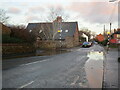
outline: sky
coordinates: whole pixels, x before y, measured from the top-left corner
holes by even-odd
[[[109,25],[110,21],[112,24],[112,29],[117,28],[118,28],[118,1],[113,2],[109,2],[109,0],[23,0],[25,1],[19,0],[2,0],[4,1],[0,1],[0,8],[5,10],[7,15],[10,16],[9,22],[10,24],[19,25],[26,25],[26,27],[28,23],[41,22],[46,22],[47,17],[49,13],[49,8],[53,7],[54,8],[63,8],[64,12],[68,14],[69,18],[68,19],[69,22],[78,22],[78,25],[80,30],[83,28],[87,28],[93,32],[97,33],[95,34],[103,33],[104,28],[104,24],[106,26],[106,30],[110,30]]]

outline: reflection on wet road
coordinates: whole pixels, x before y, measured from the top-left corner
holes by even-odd
[[[92,88],[102,88],[103,74],[103,65],[104,53],[103,52],[93,51],[89,53],[88,56],[89,58],[85,65],[85,69],[87,77],[89,83],[89,87]]]

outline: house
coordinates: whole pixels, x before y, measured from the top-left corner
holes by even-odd
[[[111,36],[110,42],[113,43],[120,43],[120,29],[118,29],[118,30],[114,32]]]
[[[96,36],[96,39],[100,42],[104,41],[105,39],[104,35],[100,34]]]
[[[10,35],[11,31],[11,29],[5,25],[1,23],[0,22],[0,27],[2,35]]]
[[[120,39],[120,30],[117,31],[113,33],[113,38],[115,38]]]
[[[79,41],[78,28],[78,23],[76,22],[62,22],[62,18],[61,17],[57,17],[56,20],[55,20],[52,22],[36,23],[29,23],[27,27],[28,30],[30,30],[28,31],[32,33],[37,37],[35,38],[43,41],[48,40],[57,41],[61,43],[65,43],[63,44],[67,47],[73,47],[79,45]]]
[[[39,40],[51,40],[52,38],[52,32],[53,26],[52,28],[52,23],[29,23],[27,27],[27,30],[30,30],[28,31],[35,35],[36,39],[39,38],[41,39]]]

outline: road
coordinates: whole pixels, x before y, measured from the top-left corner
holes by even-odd
[[[39,56],[22,58],[14,59],[10,59],[6,61],[4,59],[3,64],[3,73],[2,71],[3,77],[3,88],[19,88],[17,89],[26,88],[100,88],[102,87],[103,73],[103,68],[104,54],[104,50],[101,46],[97,45],[95,45],[89,48],[79,48],[75,49],[71,52],[56,55],[48,56]]]

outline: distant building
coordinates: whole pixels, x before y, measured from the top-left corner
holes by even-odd
[[[60,41],[60,42],[64,41],[66,44],[67,45],[71,45],[67,47],[71,47],[79,45],[79,41],[78,28],[78,23],[76,22],[62,22],[62,18],[61,17],[57,17],[56,20],[55,20],[52,22],[36,23],[29,23],[27,27],[28,31],[29,29],[29,32],[33,33],[36,37],[37,38],[39,38],[41,40],[49,40]]]
[[[120,43],[120,29],[118,29],[118,30],[114,32],[111,36],[110,42],[113,43]]]
[[[104,41],[105,39],[103,35],[101,34],[100,34],[96,36],[96,40],[100,42]]]

